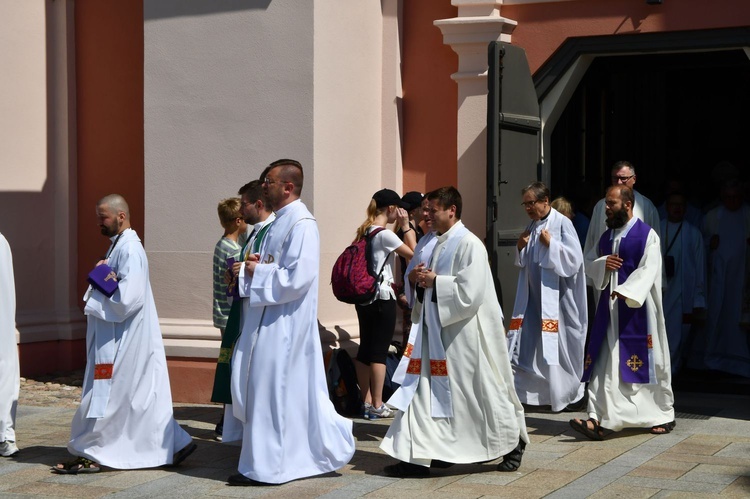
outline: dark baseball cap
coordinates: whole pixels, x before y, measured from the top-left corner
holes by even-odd
[[[407,210],[410,211],[416,208],[420,207],[424,197],[420,192],[414,191],[409,191],[400,199],[408,205]]]
[[[395,205],[402,208],[407,208],[408,204],[402,201],[398,194],[394,191],[389,189],[382,189],[374,194],[372,198],[376,203],[377,208],[387,207],[388,206]]]

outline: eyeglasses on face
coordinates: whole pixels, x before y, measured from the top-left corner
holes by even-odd
[[[635,176],[636,175],[631,175],[623,177],[619,176],[612,176],[611,179],[613,183],[625,183]]]
[[[538,199],[535,200],[523,202],[521,204],[524,208],[528,208],[532,207],[535,203],[540,202],[542,201]]]
[[[264,186],[265,185],[270,185],[278,183],[283,184],[290,183],[292,182],[280,180],[274,180],[268,177],[266,177],[263,181]]]

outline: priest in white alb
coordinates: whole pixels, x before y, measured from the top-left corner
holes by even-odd
[[[704,219],[703,236],[707,251],[707,268],[708,296],[706,329],[704,335],[696,339],[691,357],[691,367],[721,371],[750,379],[750,206],[744,203],[742,186],[738,180],[726,182],[721,191],[721,205],[708,212]]]
[[[635,168],[629,161],[618,161],[611,169],[611,186],[623,185],[632,188],[634,195],[634,200],[632,210],[634,217],[643,221],[655,231],[656,235],[660,237],[660,219],[658,211],[650,200],[634,189],[636,178]],[[585,255],[598,245],[600,237],[607,229],[605,199],[601,198],[594,207],[584,246],[583,253]],[[598,293],[594,294],[594,302],[598,303]]]
[[[19,452],[16,444],[15,423],[20,384],[18,349],[16,341],[15,315],[16,311],[14,274],[11,250],[6,238],[0,232],[0,457],[10,457]]]
[[[385,467],[384,474],[394,477],[422,477],[430,475],[430,467],[443,467],[458,463],[478,463],[503,458],[495,470],[514,471],[518,469],[528,439],[522,406],[515,392],[502,321],[502,313],[496,294],[484,244],[460,222],[462,202],[459,192],[453,187],[443,187],[428,194],[429,212],[437,242],[428,264],[417,264],[417,299],[412,312],[413,325],[408,343],[394,378],[401,386],[387,402],[399,410],[380,447],[400,462]]]
[[[238,280],[240,295],[247,298],[241,318],[242,330],[233,354],[231,388],[233,413],[243,424],[241,451],[237,474],[228,478],[229,485],[246,486],[281,483],[334,471],[346,465],[355,453],[351,421],[337,414],[329,398],[317,320],[318,288],[320,249],[319,235],[315,219],[299,198],[303,184],[303,170],[298,161],[283,159],[272,163],[263,183],[265,196],[276,215],[256,255],[252,255],[241,269]]]
[[[149,468],[180,463],[197,448],[190,436],[174,419],[168,371],[162,337],[150,283],[147,257],[140,239],[130,225],[129,207],[121,195],[111,194],[97,202],[96,212],[101,232],[112,241],[107,254],[96,266],[106,269],[101,279],[94,278],[84,297],[86,303],[84,312],[87,317],[87,362],[80,405],[73,418],[68,450],[75,458],[52,468],[53,472],[67,474],[99,472],[101,466],[119,469]],[[117,284],[114,288],[107,288],[111,280]]]
[[[583,353],[587,331],[586,286],[582,251],[575,228],[569,219],[550,206],[550,191],[543,182],[533,182],[522,190],[522,205],[532,221],[518,239],[515,264],[520,268],[515,304],[508,335],[516,391],[522,403],[533,406],[551,406],[551,411],[561,411],[584,398],[584,385],[581,381],[583,370]]]
[[[686,219],[688,204],[684,194],[677,192],[671,192],[665,201],[666,217],[661,223],[662,235],[661,248],[664,259],[665,278],[663,297],[663,305],[670,352],[671,365],[673,376],[681,368],[686,352],[692,325],[705,315],[706,302],[704,241],[701,232]]]
[[[573,419],[569,422],[573,429],[594,440],[601,440],[609,433],[627,428],[648,428],[654,434],[669,433],[675,427],[669,349],[662,305],[662,258],[659,238],[653,229],[632,214],[634,195],[632,189],[623,185],[609,187],[605,199],[608,229],[601,237],[598,244],[585,255],[586,273],[601,294],[585,353],[583,381],[588,382],[588,419]]]

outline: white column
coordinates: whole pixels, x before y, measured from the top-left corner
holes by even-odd
[[[458,187],[463,199],[463,221],[472,232],[481,236],[485,234],[486,169],[487,69],[487,48],[489,43],[495,41],[510,42],[512,32],[517,24],[514,20],[500,17],[501,0],[452,0],[452,5],[458,7],[458,16],[450,19],[438,20],[433,23],[442,31],[445,44],[449,45],[459,55],[458,71],[451,76],[458,83],[457,146]]]

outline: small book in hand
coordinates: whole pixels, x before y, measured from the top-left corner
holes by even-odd
[[[111,297],[117,289],[118,285],[118,279],[114,270],[106,264],[101,264],[94,268],[88,275],[87,280],[91,286],[103,293],[108,297]]]
[[[227,271],[226,269],[227,283],[227,287],[226,294],[228,297],[239,298],[239,290],[237,284],[237,276],[233,273],[232,269],[235,262],[235,258],[228,258],[226,261]]]

